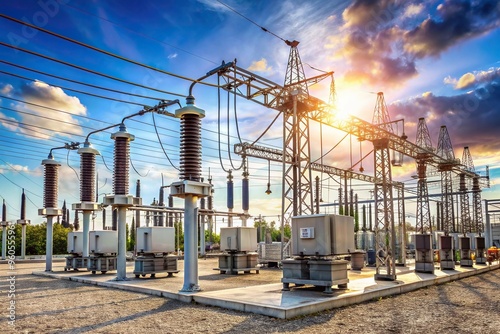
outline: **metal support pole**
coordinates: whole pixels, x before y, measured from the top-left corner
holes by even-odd
[[[26,253],[26,224],[22,224],[22,236],[21,243],[22,241],[21,248],[21,258],[24,259],[25,259]]]
[[[82,242],[83,240],[82,255],[84,257],[88,257],[89,255],[89,237],[90,223],[91,211],[83,211],[83,229]]]
[[[117,274],[116,281],[120,281],[127,280],[126,273],[126,216],[127,208],[122,206],[118,207],[118,242],[117,265]]]
[[[45,271],[49,272],[52,271],[52,267],[53,247],[53,216],[47,216],[47,223],[46,238],[47,236],[46,245],[46,267]],[[25,225],[23,225],[23,228],[25,228]]]
[[[185,265],[184,272],[184,284],[180,292],[191,292],[200,291],[200,288],[198,284],[198,273],[197,240],[197,208],[196,204],[198,199],[198,196],[187,194],[185,198],[184,225],[184,261]]]
[[[3,221],[2,223],[2,260],[5,260],[6,258],[6,247],[7,231],[7,227],[6,223],[5,226]]]

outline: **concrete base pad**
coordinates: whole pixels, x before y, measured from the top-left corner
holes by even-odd
[[[276,282],[266,282],[261,284],[225,289],[216,289],[217,280],[213,280],[209,290],[191,293],[179,292],[171,278],[147,280],[134,278],[130,269],[130,280],[121,282],[112,280],[109,274],[105,275],[91,275],[87,273],[71,272],[32,272],[36,275],[64,279],[101,286],[155,295],[187,302],[193,302],[214,306],[286,319],[358,303],[407,292],[435,284],[440,284],[500,268],[498,261],[492,265],[476,265],[471,268],[457,268],[451,271],[434,270],[434,274],[414,272],[410,266],[402,271],[396,270],[397,278],[393,281],[379,281],[374,279],[374,270],[366,269],[356,272],[349,271],[349,281],[347,289],[332,289],[332,294],[324,294],[323,289],[308,285],[290,286],[290,291],[282,291],[282,286],[280,282],[282,271],[276,270]],[[239,279],[234,277],[244,275],[220,275],[217,279]],[[200,270],[200,278],[205,273]]]

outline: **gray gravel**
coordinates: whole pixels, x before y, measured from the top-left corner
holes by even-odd
[[[258,333],[449,333],[500,333],[500,270],[495,270],[484,274],[437,286],[429,287],[405,294],[366,303],[287,320],[192,304],[136,293],[31,275],[32,271],[44,270],[44,263],[25,263],[17,265],[16,286],[16,316],[15,327],[8,325],[8,295],[7,264],[0,264],[1,290],[0,327],[3,333]]]

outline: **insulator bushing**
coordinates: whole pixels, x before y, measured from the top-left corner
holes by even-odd
[[[208,196],[207,201],[207,206],[208,210],[213,210],[213,196]]]
[[[233,209],[234,207],[234,184],[232,180],[231,180],[227,182],[227,208],[229,209]]]
[[[127,195],[129,191],[129,171],[130,149],[130,141],[134,140],[134,136],[126,132],[125,126],[122,125],[119,132],[112,134],[111,138],[115,140],[114,153],[114,172],[113,187],[115,195]]]
[[[21,220],[25,220],[26,218],[26,196],[23,189],[21,200],[21,211],[20,218]]]
[[[180,179],[185,180],[200,181],[201,175],[201,120],[199,116],[194,114],[186,114],[182,116],[180,124],[181,129],[180,133]]]
[[[90,202],[94,201],[95,197],[95,183],[96,167],[96,163],[95,154],[86,152],[81,153],[80,176],[80,198],[81,202]]]
[[[245,177],[242,181],[242,208],[244,211],[248,211],[249,209],[249,180],[246,178]]]
[[[57,208],[58,190],[58,169],[60,165],[59,163],[52,159],[47,159],[42,161],[42,163],[44,166],[44,195],[43,200],[44,204],[44,208]]]

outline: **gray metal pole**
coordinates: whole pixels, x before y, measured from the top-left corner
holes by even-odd
[[[2,260],[5,260],[6,258],[6,251],[7,243],[6,245],[7,233],[7,227],[5,224],[4,226],[2,221]]]
[[[122,281],[127,279],[126,274],[126,216],[127,208],[121,205],[118,209],[118,223],[117,221],[118,229],[118,242],[117,265],[117,274],[116,281]]]
[[[46,241],[46,267],[45,271],[49,272],[52,271],[52,267],[53,245],[53,216],[47,216],[47,220]],[[25,229],[25,225],[23,225],[24,230]]]
[[[486,218],[485,225],[485,237],[486,249],[493,246],[492,240],[492,232],[491,225],[490,216],[488,208],[488,202],[489,201],[485,200],[485,214]]]
[[[89,255],[89,235],[90,223],[91,211],[83,211],[83,231],[82,242],[83,240],[82,255],[84,257],[88,257]]]
[[[21,258],[24,259],[25,259],[26,253],[26,224],[22,224],[22,236],[21,243],[22,241],[21,248]]]
[[[184,225],[184,284],[181,291],[188,292],[200,291],[200,288],[198,284],[198,275],[197,228],[197,210],[196,204],[199,197],[189,194],[187,194],[185,198]]]

